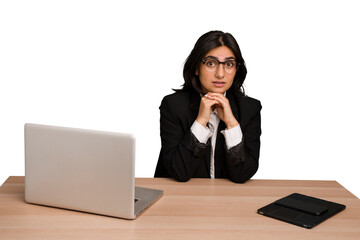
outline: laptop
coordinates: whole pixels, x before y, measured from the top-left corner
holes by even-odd
[[[106,132],[90,130],[60,127],[35,124],[25,124],[25,202],[43,205],[127,219],[134,219],[160,198],[163,194],[162,190],[135,187],[135,138],[132,134]]]
[[[310,229],[333,216],[338,213],[344,210],[346,207],[345,205],[309,196],[297,193],[293,193],[270,204],[262,208],[258,209],[258,213],[262,215],[277,219],[292,224],[302,227]]]

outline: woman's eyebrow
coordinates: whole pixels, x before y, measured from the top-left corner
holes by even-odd
[[[210,56],[205,57],[205,59],[210,58],[218,60],[218,58],[214,56],[210,55]],[[230,56],[232,57],[226,57],[225,60],[233,60],[236,58],[234,57]]]
[[[211,59],[219,59],[217,57],[213,56],[209,55],[211,56],[207,56],[203,59],[213,58]]]

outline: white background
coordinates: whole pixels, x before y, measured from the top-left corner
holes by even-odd
[[[259,172],[253,177],[259,179],[305,179],[336,180],[360,198],[359,155],[360,118],[359,113],[360,51],[360,9],[355,1],[305,1],[210,1],[112,1],[96,0],[10,1],[2,0],[0,7],[0,182],[4,182],[9,175],[24,175],[23,124],[27,122],[110,131],[135,133],[137,140],[136,177],[152,177],[155,169],[160,148],[159,125],[159,105],[163,97],[182,85],[182,67],[196,40],[205,32],[217,29],[232,33],[241,47],[249,72],[245,84],[247,94],[261,100],[263,106],[262,115],[262,141]]]

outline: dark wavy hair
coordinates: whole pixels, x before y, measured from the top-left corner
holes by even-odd
[[[239,66],[235,75],[233,83],[229,90],[234,94],[237,95],[245,96],[243,85],[247,72],[246,66],[243,58],[238,44],[235,38],[229,33],[225,33],[221,31],[211,31],[206,33],[199,38],[190,54],[186,60],[184,66],[183,73],[184,81],[183,88],[175,91],[179,91],[194,90],[199,93],[202,93],[199,77],[195,74],[202,60],[208,52],[215,48],[222,46],[228,47],[233,53]]]

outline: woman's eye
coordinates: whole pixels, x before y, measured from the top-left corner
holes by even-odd
[[[206,64],[208,67],[212,67],[216,66],[216,61],[212,60],[208,60],[206,63]]]
[[[233,61],[229,62],[227,62],[225,63],[226,67],[233,67],[235,65]]]

